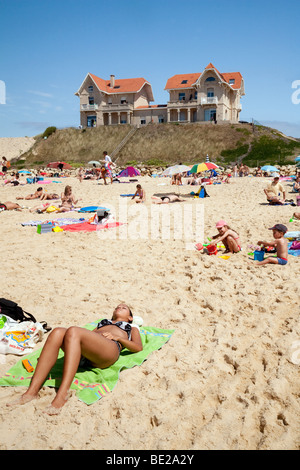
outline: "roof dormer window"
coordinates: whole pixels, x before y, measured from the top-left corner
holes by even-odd
[[[116,86],[112,87],[115,89],[117,89],[121,87],[118,85]]]
[[[182,80],[181,84],[187,84],[188,80]]]
[[[215,77],[211,77],[213,76],[209,77],[204,81],[208,82],[211,82],[216,80]]]
[[[229,79],[229,83],[230,85],[235,84],[235,79]]]
[[[93,93],[93,86],[89,86],[88,88],[88,92],[91,93]]]

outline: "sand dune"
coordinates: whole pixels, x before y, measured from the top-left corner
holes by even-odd
[[[13,138],[0,138],[0,157],[5,156],[9,162],[12,158],[16,158],[29,150],[33,145],[35,143],[35,139],[32,137],[17,137]]]
[[[222,217],[240,234],[244,251],[226,260],[189,249],[197,239],[174,239],[171,219],[171,239],[134,238],[139,233],[145,234],[142,228],[148,222],[148,231],[151,236],[151,195],[175,189],[160,178],[138,178],[146,191],[147,201],[138,214],[136,204],[118,195],[134,192],[136,183],[102,186],[93,181],[80,182],[74,178],[66,178],[63,183],[71,183],[75,194],[82,198],[81,205],[111,204],[119,218],[119,200],[128,205],[127,239],[120,239],[121,231],[114,232],[115,238],[107,239],[104,233],[53,233],[38,235],[34,227],[22,227],[21,222],[58,217],[28,213],[28,209],[1,213],[1,296],[15,301],[40,320],[46,320],[52,327],[84,324],[110,314],[119,301],[127,301],[135,314],[144,318],[144,325],[176,329],[171,340],[139,367],[122,372],[113,392],[93,405],[87,406],[72,395],[59,416],[50,417],[42,412],[55,395],[55,389],[45,388],[40,393],[40,400],[8,410],[4,405],[8,399],[21,393],[21,389],[0,387],[0,449],[7,449],[222,449],[299,449],[299,366],[290,362],[290,348],[293,342],[300,339],[299,310],[299,258],[290,256],[287,266],[269,266],[257,268],[249,258],[247,245],[273,236],[267,229],[275,223],[284,223],[291,230],[300,230],[300,221],[288,223],[295,208],[290,206],[276,207],[266,206],[262,190],[267,181],[256,178],[239,178],[226,185],[209,186],[207,190],[210,197],[202,200],[190,198],[178,206],[191,208],[195,234],[196,205],[204,204],[204,236],[215,235],[215,222]],[[4,202],[33,191],[31,186],[9,188],[0,186],[0,201]],[[0,358],[0,375],[4,374],[19,358],[11,354]],[[47,190],[61,192],[65,184],[47,185]],[[182,186],[179,193],[186,196],[192,187]],[[29,208],[36,202],[26,201]],[[285,182],[288,193],[292,188]]]

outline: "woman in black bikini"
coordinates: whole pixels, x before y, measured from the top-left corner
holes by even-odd
[[[36,368],[29,387],[25,393],[18,399],[14,402],[7,405],[24,404],[36,398],[40,389],[48,376],[57,359],[60,348],[64,351],[64,364],[62,381],[56,396],[47,410],[48,414],[58,414],[60,410],[67,401],[68,392],[73,380],[79,365],[85,362],[84,366],[94,367],[104,369],[112,365],[118,360],[121,350],[125,348],[132,352],[140,352],[143,348],[139,331],[137,327],[131,325],[133,318],[131,311],[126,304],[121,304],[114,310],[112,320],[102,320],[93,331],[74,326],[67,328],[56,327],[50,334],[43,348]]]
[[[167,195],[159,197],[155,196],[151,196],[152,202],[155,204],[166,204],[176,202],[182,202],[185,200],[176,195],[170,194],[171,195]]]

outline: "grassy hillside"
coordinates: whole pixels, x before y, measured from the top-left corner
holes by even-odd
[[[211,161],[215,161],[220,164],[227,165],[238,161],[242,161],[250,166],[267,163],[274,164],[294,163],[294,157],[300,153],[300,141],[283,135],[279,131],[261,126],[253,127],[249,124],[229,124],[217,125],[185,124],[172,123],[168,124],[153,124],[137,129],[130,139],[114,158],[119,165],[137,164],[156,165],[162,166],[180,162],[189,163],[204,161],[207,153]],[[106,126],[89,129],[81,129],[69,128],[56,131],[46,139],[41,136],[37,136],[35,145],[27,153],[23,154],[17,163],[17,167],[28,166],[44,166],[51,161],[63,160],[77,166],[85,165],[89,160],[100,160],[105,149],[110,155],[132,128],[127,124],[117,126]]]

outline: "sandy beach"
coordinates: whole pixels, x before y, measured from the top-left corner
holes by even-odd
[[[138,178],[146,192],[146,203],[141,205],[119,195],[135,192],[136,182],[107,185],[88,180],[80,183],[78,179],[71,177],[44,186],[50,192],[62,192],[66,183],[70,184],[82,207],[93,205],[109,206],[119,221],[121,204],[127,205],[128,223],[120,228],[102,232],[55,233],[37,234],[36,227],[20,225],[28,221],[56,219],[62,215],[29,213],[29,209],[1,212],[1,296],[15,301],[40,321],[45,320],[51,327],[81,325],[110,315],[119,302],[128,302],[134,314],[143,318],[144,325],[175,330],[169,342],[149,356],[141,366],[122,371],[113,392],[89,407],[77,399],[74,391],[59,416],[50,416],[42,412],[55,396],[55,388],[42,388],[39,399],[26,405],[7,408],[4,404],[24,391],[21,387],[0,387],[0,449],[65,449],[153,450],[205,449],[240,450],[299,449],[299,365],[291,363],[291,345],[300,339],[299,308],[299,276],[300,258],[290,256],[287,266],[270,265],[257,268],[248,255],[249,244],[272,239],[272,232],[267,229],[277,223],[285,224],[291,231],[300,230],[300,221],[288,222],[297,207],[267,205],[263,190],[269,180],[255,177],[231,179],[231,183],[207,186],[209,198],[197,199],[188,196],[195,187],[184,185],[178,189],[185,202],[164,206],[182,211],[188,206],[192,214],[192,235],[175,239],[172,218],[169,238],[164,239],[161,227],[155,240],[151,233],[151,194],[174,192],[168,179],[144,177]],[[216,234],[215,224],[221,218],[240,234],[243,250],[227,260],[193,250],[196,237],[197,205],[204,205],[204,237]],[[0,202],[13,201],[32,192],[37,185],[11,187],[3,186],[0,179]],[[14,355],[0,355],[0,377],[21,358]],[[284,182],[288,199],[294,198],[290,182]],[[35,206],[37,201],[19,201],[27,207]],[[48,337],[46,333],[35,349],[39,349]],[[80,217],[78,213],[70,212],[65,217]],[[141,228],[148,222],[148,230]]]

